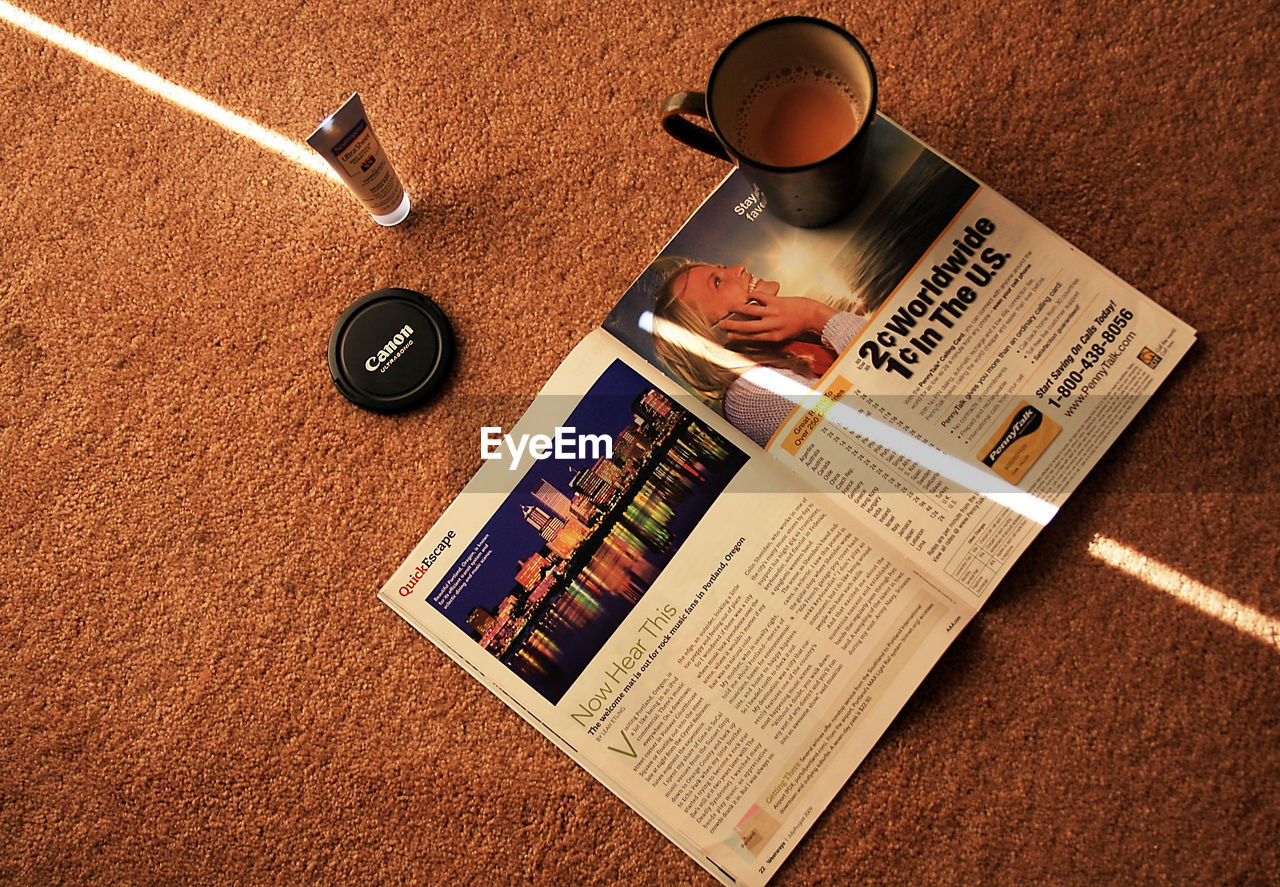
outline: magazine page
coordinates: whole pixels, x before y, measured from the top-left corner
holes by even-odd
[[[383,600],[724,883],[765,885],[860,762],[976,608],[944,590],[842,509],[840,496],[795,475],[610,336],[598,330],[571,354],[514,429],[481,430],[482,469],[379,592]]]
[[[892,536],[903,555],[931,563],[948,589],[980,603],[1193,343],[1194,331],[1010,203],[880,115],[872,133],[869,183],[857,209],[840,225],[812,231],[787,226],[769,217],[751,184],[731,174],[630,288],[604,327],[686,388],[784,464],[841,494],[848,506]]]

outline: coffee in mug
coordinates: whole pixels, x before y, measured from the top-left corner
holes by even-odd
[[[735,164],[763,192],[768,212],[790,223],[807,227],[826,225],[848,214],[861,192],[862,170],[876,109],[877,85],[874,69],[863,46],[842,28],[819,19],[794,16],[767,21],[740,35],[722,52],[713,67],[705,92],[678,92],[665,99],[660,118],[665,130],[683,143]],[[690,119],[697,116],[710,122],[710,132]]]
[[[833,72],[818,67],[781,70],[767,75],[754,85],[726,134],[747,155],[769,166],[796,167],[815,163],[833,155],[851,141],[857,133],[865,116],[853,91]]]

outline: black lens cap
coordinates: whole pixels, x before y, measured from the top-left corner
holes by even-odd
[[[328,349],[328,361],[334,382],[344,396],[359,406],[378,411],[404,410],[419,405],[439,388],[447,376],[454,358],[454,335],[449,321],[436,303],[420,292],[401,288],[386,288],[369,293],[356,300],[340,316],[331,334]]]

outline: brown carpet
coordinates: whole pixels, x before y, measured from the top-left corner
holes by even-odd
[[[705,874],[376,600],[376,590],[478,466],[478,426],[510,423],[568,349],[591,328],[725,171],[657,131],[660,95],[701,84],[718,48],[752,22],[790,11],[838,20],[865,39],[880,70],[882,109],[1200,330],[1198,347],[995,593],[774,882],[778,884],[1277,884],[1280,859],[1280,650],[1090,556],[1095,536],[1111,537],[1272,620],[1280,619],[1276,464],[1280,169],[1276,2],[972,0],[697,4],[392,0],[73,4],[20,0],[23,8],[297,142],[356,88],[416,201],[408,224],[380,230],[337,184],[8,22],[0,22],[0,441],[0,627],[0,881],[19,884],[710,884]],[[386,284],[421,288],[441,302],[459,332],[460,355],[448,390],[424,409],[393,418],[363,412],[341,399],[324,366],[328,330],[350,299]]]

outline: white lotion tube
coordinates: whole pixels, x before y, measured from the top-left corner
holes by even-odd
[[[377,223],[384,226],[396,225],[406,218],[410,210],[410,198],[375,135],[358,93],[354,93],[341,107],[323,121],[307,139],[307,143],[328,162]]]

